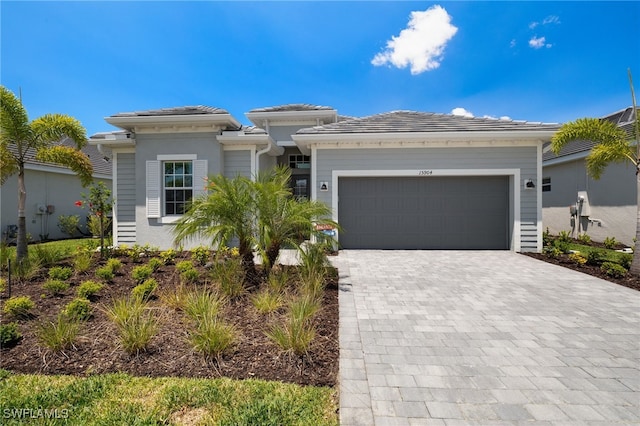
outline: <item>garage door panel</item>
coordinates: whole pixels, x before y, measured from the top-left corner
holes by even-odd
[[[508,176],[475,176],[471,177],[433,177],[419,178],[409,177],[339,178],[339,191],[338,219],[344,231],[340,233],[340,244],[345,248],[420,249],[508,249],[508,228],[509,212]]]

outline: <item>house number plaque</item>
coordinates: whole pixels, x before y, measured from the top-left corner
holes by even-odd
[[[418,176],[429,176],[433,175],[433,170],[419,170],[418,172]]]

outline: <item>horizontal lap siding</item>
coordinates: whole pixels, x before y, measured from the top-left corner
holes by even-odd
[[[136,191],[135,154],[131,153],[121,153],[117,155],[117,178],[115,196],[116,201],[117,233],[118,244],[132,244],[136,243],[136,228],[135,205]]]
[[[436,148],[414,148],[396,149],[392,148],[356,149],[316,149],[316,186],[323,181],[332,182],[332,170],[427,170],[450,169],[520,169],[521,181],[514,184],[522,185],[522,179],[530,178],[539,181],[537,177],[537,147],[529,146],[525,147],[492,147]],[[535,251],[538,232],[538,212],[536,190],[521,190],[520,216],[521,224],[521,251]],[[332,187],[327,191],[317,191],[317,199],[331,205]]]
[[[233,178],[238,175],[246,177],[251,177],[251,151],[247,150],[240,151],[224,151],[224,176],[228,178]]]

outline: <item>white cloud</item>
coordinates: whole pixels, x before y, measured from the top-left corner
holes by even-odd
[[[461,107],[457,107],[452,109],[451,114],[457,116],[461,116],[470,118],[474,117],[473,113]]]
[[[552,48],[552,44],[546,43],[546,39],[544,36],[540,37],[533,36],[529,41],[529,46],[534,49],[539,49],[544,47],[548,48]]]
[[[438,68],[442,59],[443,53],[447,43],[456,33],[458,28],[451,24],[451,17],[442,6],[436,5],[424,11],[412,11],[407,28],[403,29],[398,36],[392,36],[391,40],[387,41],[386,48],[381,52],[375,55],[371,62],[375,66],[389,64],[401,69],[410,66],[411,75],[416,75],[426,71]]]
[[[539,24],[539,22],[534,22],[536,21],[529,23],[529,29],[535,29]]]
[[[515,39],[512,39],[510,43],[510,47],[512,48],[516,46],[517,43]]]

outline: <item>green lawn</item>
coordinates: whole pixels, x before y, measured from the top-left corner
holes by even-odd
[[[14,374],[0,369],[0,422],[4,425],[32,424],[109,425],[154,425],[158,424],[221,425],[338,425],[337,398],[335,389],[255,380],[166,378],[133,377],[125,374],[94,375],[86,377],[30,375]]]

